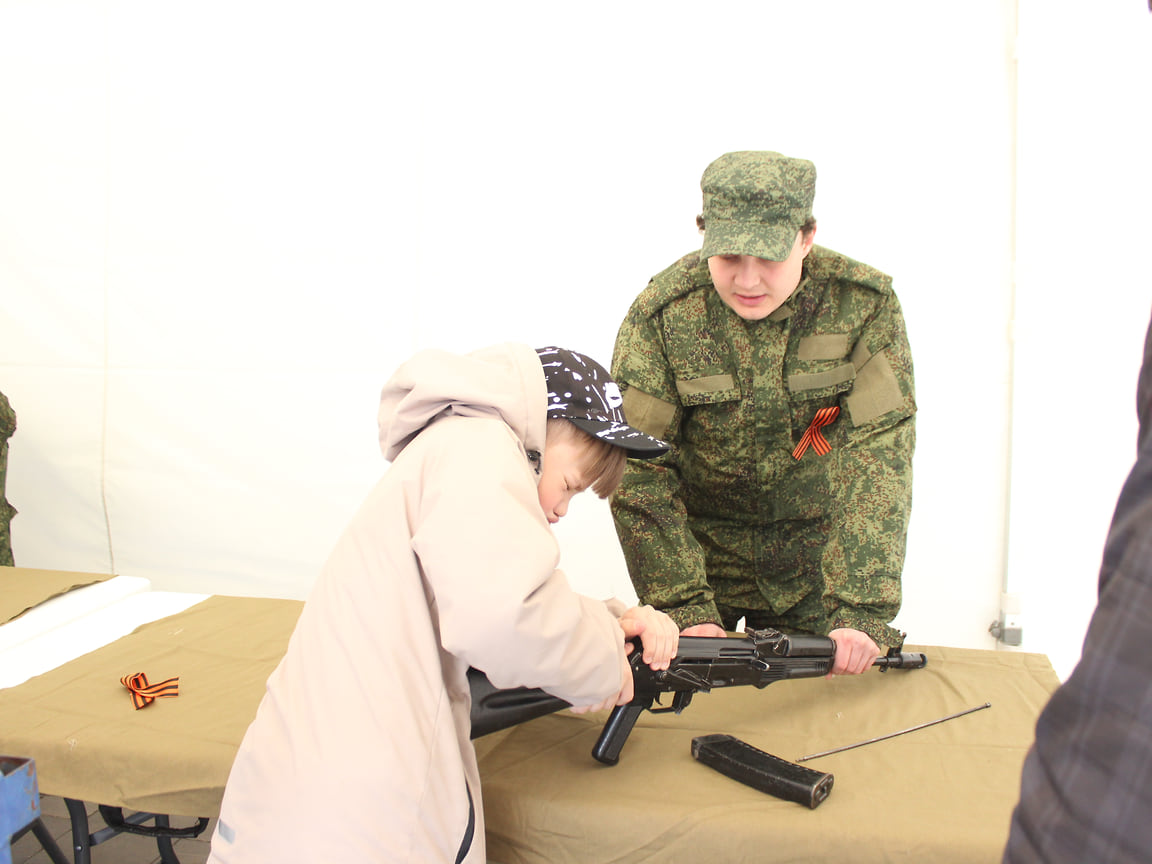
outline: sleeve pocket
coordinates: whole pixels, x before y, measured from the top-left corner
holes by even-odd
[[[651,436],[666,440],[675,415],[676,406],[633,387],[623,390],[623,408],[626,420],[630,425]]]
[[[871,356],[863,346],[859,346],[852,359],[861,359],[852,393],[846,397],[845,402],[854,426],[864,425],[889,412],[902,408],[904,404],[904,397],[897,379],[883,350]]]

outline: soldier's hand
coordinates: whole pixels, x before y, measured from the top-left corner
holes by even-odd
[[[680,631],[680,636],[687,636],[726,637],[727,635],[723,628],[718,625],[711,623],[704,623],[690,626]]]
[[[859,674],[870,668],[876,658],[880,656],[880,651],[877,645],[867,634],[854,629],[842,628],[831,631],[828,635],[836,642],[836,648],[833,666],[829,675],[852,674]]]

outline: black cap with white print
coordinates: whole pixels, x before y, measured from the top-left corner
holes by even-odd
[[[556,346],[537,349],[545,374],[548,391],[547,413],[549,418],[564,418],[595,437],[627,450],[630,457],[644,459],[655,458],[668,451],[670,445],[627,424],[622,405],[622,393],[603,366],[586,356]]]

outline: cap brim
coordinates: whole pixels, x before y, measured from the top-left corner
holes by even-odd
[[[655,458],[667,452],[671,448],[666,442],[648,435],[629,425],[607,421],[569,417],[565,418],[592,436],[628,451],[629,455],[634,458],[645,459]]]
[[[789,222],[766,223],[711,219],[706,222],[704,239],[700,256],[705,259],[719,255],[747,255],[771,261],[783,261],[790,255],[800,229]]]

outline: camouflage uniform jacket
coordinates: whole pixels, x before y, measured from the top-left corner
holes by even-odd
[[[888,625],[900,608],[902,571],[911,501],[915,406],[912,361],[900,305],[886,274],[816,245],[806,259],[800,283],[790,299],[763,321],[743,320],[723,303],[712,283],[706,261],[691,253],[655,277],[632,305],[615,342],[612,375],[624,390],[624,408],[630,423],[671,443],[671,452],[654,461],[631,460],[611,506],[632,580],[641,601],[668,611],[680,627],[723,620],[718,610],[756,612],[758,620],[784,629],[826,632],[843,626],[861,630],[882,646],[900,644],[903,636]],[[839,416],[820,431],[831,449],[808,447],[798,459],[793,454],[819,410],[837,405]]]

